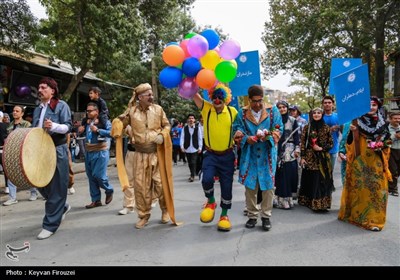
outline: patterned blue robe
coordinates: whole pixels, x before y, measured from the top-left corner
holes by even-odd
[[[240,144],[241,152],[239,175],[238,181],[246,187],[253,190],[256,188],[257,179],[259,182],[260,188],[262,191],[274,189],[274,179],[277,163],[277,147],[274,143],[272,136],[265,142],[258,142],[253,145],[247,144],[247,138],[250,136],[255,136],[259,128],[261,130],[266,129],[270,131],[275,129],[276,125],[278,125],[282,136],[283,130],[283,125],[281,115],[277,107],[264,104],[259,122],[257,123],[251,112],[250,106],[243,107],[239,112],[233,126],[234,133],[239,130],[244,134],[244,136]]]

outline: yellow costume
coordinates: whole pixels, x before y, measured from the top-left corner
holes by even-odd
[[[388,167],[388,163],[390,148],[383,149],[382,151],[375,151],[367,146],[367,139],[364,135],[360,133],[359,140],[346,145],[347,164],[345,182],[342,193],[341,204],[338,219],[345,221],[370,230],[382,230],[385,224],[386,218],[386,211],[388,199],[388,180],[391,180],[391,175]],[[357,141],[359,146],[359,151],[356,149]],[[361,153],[357,156],[357,152]]]

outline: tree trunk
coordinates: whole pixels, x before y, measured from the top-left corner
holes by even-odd
[[[394,78],[394,96],[400,96],[400,50],[397,55],[395,57],[395,61]]]
[[[65,92],[63,93],[62,94],[62,98],[65,102],[69,102],[68,101],[76,89],[83,78],[90,69],[88,68],[84,68],[80,70],[80,71],[77,75],[73,75],[73,76]]]
[[[384,32],[385,24],[384,15],[382,12],[378,12],[377,21],[377,25],[375,37],[376,48],[375,63],[375,73],[376,93],[377,97],[382,98],[384,97],[385,71],[384,56],[385,33]]]

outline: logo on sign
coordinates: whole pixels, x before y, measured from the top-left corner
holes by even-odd
[[[350,66],[350,61],[349,60],[345,60],[343,63],[343,66],[347,68],[348,67]]]
[[[356,79],[356,75],[354,73],[350,73],[348,76],[347,80],[349,81],[347,82],[352,82]]]
[[[248,60],[247,59],[246,55],[241,55],[239,58],[240,62],[244,63]]]

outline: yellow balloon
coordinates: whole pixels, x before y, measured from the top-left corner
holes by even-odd
[[[214,50],[209,50],[204,56],[200,58],[200,61],[203,68],[207,69],[214,70],[216,66],[220,61],[220,57],[218,53]]]

